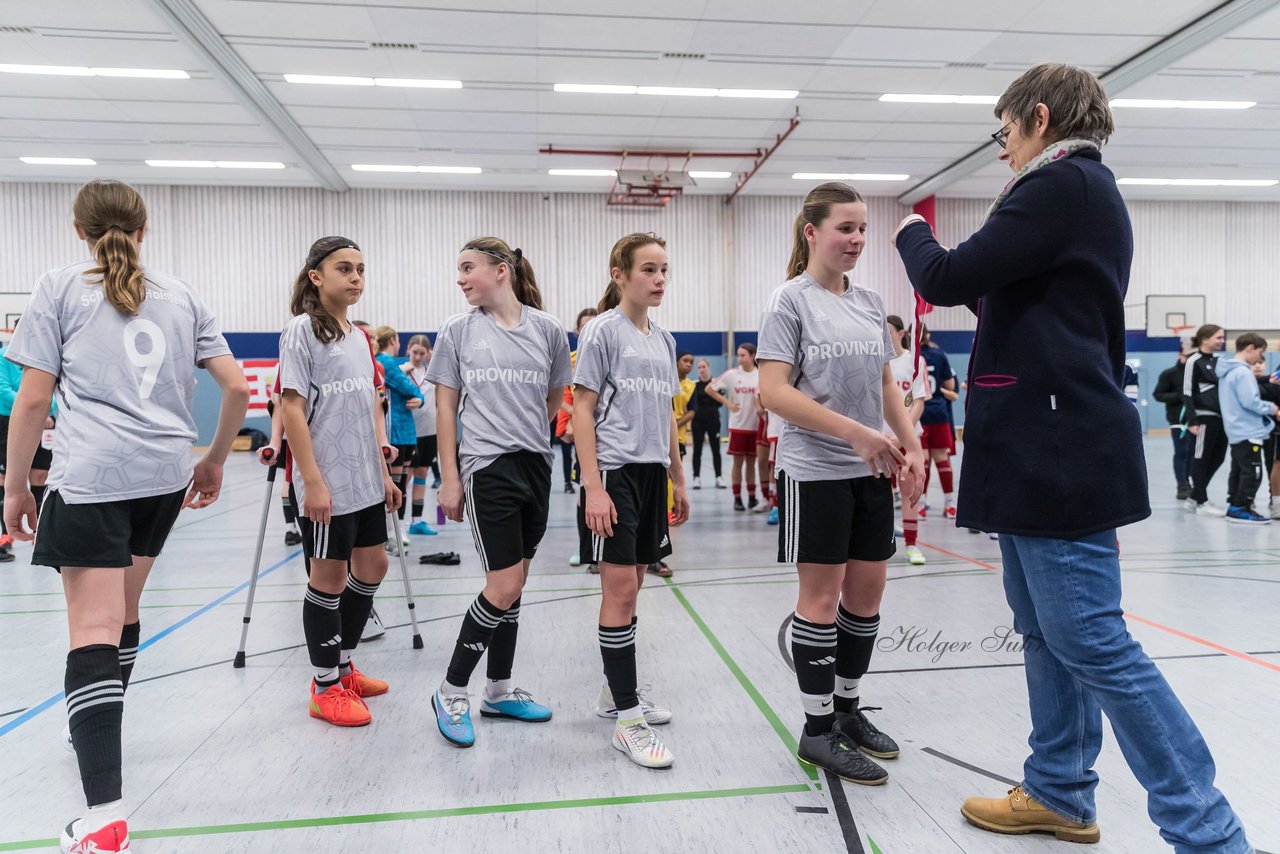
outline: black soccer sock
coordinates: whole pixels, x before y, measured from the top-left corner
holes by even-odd
[[[635,639],[636,627],[634,619],[629,625],[614,627],[598,626],[598,636],[606,679],[613,697],[614,706],[619,712],[637,707],[639,703],[637,692],[637,672]]]
[[[123,689],[127,690],[137,656],[140,637],[140,622],[123,625],[119,646],[119,662]]]
[[[398,511],[399,519],[403,522],[405,518],[407,508],[411,500],[409,491],[410,475],[407,470],[402,473],[398,483],[398,486],[402,494],[402,499]]]
[[[31,489],[35,502],[38,514],[42,506],[47,489],[47,485],[32,485]]]
[[[519,628],[518,622],[522,600],[518,597],[505,614],[502,620],[494,630],[489,646],[487,662],[487,678],[491,680],[505,680],[511,678]]]
[[[489,602],[482,593],[477,596],[463,620],[446,676],[447,683],[457,687],[468,686],[473,671],[488,647],[498,627],[507,612]]]
[[[281,496],[283,514],[286,524],[291,526],[295,524],[296,514],[292,502],[287,494]]]
[[[374,597],[380,584],[364,582],[349,574],[347,580],[347,586],[340,598],[339,612],[341,620],[341,650],[350,651],[356,649],[372,610]],[[350,672],[349,665],[342,669],[343,676]]]
[[[3,518],[3,513],[0,511],[0,535],[8,535],[7,527],[4,523]],[[4,493],[4,485],[0,483],[0,507],[3,507]]]
[[[341,649],[343,620],[339,610],[342,596],[338,594],[328,594],[307,585],[303,607],[303,627],[311,663],[316,671],[316,686],[321,691],[337,683]]]
[[[412,517],[413,521],[420,521],[424,515],[425,501],[416,499],[412,501]]]
[[[837,624],[821,624],[810,621],[795,613],[791,626],[791,649],[806,718],[806,730],[811,735],[820,735],[830,731],[835,721],[833,702],[837,648]]]
[[[67,657],[65,680],[66,705],[72,741],[75,748],[87,805],[91,807],[121,800],[122,776],[121,736],[124,690],[120,671],[119,648],[105,644],[95,644],[71,650]]]
[[[846,610],[841,604],[837,607],[837,634],[835,706],[837,712],[848,713],[855,710],[859,696],[859,681],[868,671],[880,623],[879,615],[868,617],[857,616]]]

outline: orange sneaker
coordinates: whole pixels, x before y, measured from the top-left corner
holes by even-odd
[[[7,534],[2,534],[4,535],[0,535],[0,548],[8,547],[13,545],[14,541],[13,537]]]
[[[361,672],[352,664],[350,675],[340,677],[340,684],[346,689],[352,692],[358,697],[378,696],[387,693],[389,689],[387,682],[369,677]]]
[[[371,722],[371,716],[367,707],[358,695],[344,687],[341,683],[331,686],[321,694],[315,694],[315,684],[313,680],[310,701],[310,716],[324,720],[336,726],[347,727],[365,726]]]

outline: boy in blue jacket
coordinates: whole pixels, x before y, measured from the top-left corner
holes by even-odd
[[[1262,446],[1273,430],[1278,406],[1262,400],[1252,367],[1264,358],[1267,345],[1266,340],[1256,333],[1245,333],[1236,340],[1236,355],[1232,360],[1218,359],[1216,370],[1219,380],[1219,399],[1225,431],[1231,446],[1231,462],[1227,521],[1238,524],[1269,524],[1271,520],[1253,510],[1253,503],[1263,476]]]

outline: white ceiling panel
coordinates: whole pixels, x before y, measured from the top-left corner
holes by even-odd
[[[1051,58],[1105,71],[1215,8],[1219,2],[1117,3],[1111,0],[1009,4],[942,0],[821,0],[791,5],[769,0],[654,0],[641,6],[616,0],[493,0],[466,6],[371,0],[195,0],[216,29],[350,186],[605,191],[610,181],[548,177],[548,167],[617,166],[617,157],[539,155],[545,145],[561,149],[750,152],[769,146],[798,108],[801,124],[748,186],[747,193],[795,193],[801,189],[789,176],[794,171],[900,171],[920,180],[941,170],[985,141],[996,125],[990,107],[879,103],[884,92],[998,95],[1025,66]],[[193,80],[161,80],[0,75],[0,180],[78,181],[99,173],[152,182],[319,186],[296,149],[281,142],[159,18],[146,0],[8,0],[0,10],[0,58],[9,63],[182,68]],[[1122,93],[1124,97],[1253,100],[1260,106],[1248,111],[1120,110],[1107,159],[1128,174],[1160,169],[1160,177],[1279,177],[1280,168],[1280,13],[1273,10]],[[795,100],[744,100],[554,93],[554,82],[800,90]],[[443,90],[286,84],[283,73],[458,79],[463,90]],[[153,170],[140,163],[145,158],[282,161],[289,168],[270,172]],[[480,165],[481,176],[351,173],[351,163]],[[943,195],[990,197],[1008,176],[996,163],[948,186]],[[1135,197],[1272,198],[1265,191],[1141,189]],[[102,165],[85,170],[27,166],[16,158],[35,154],[93,157]],[[750,159],[694,160],[694,168],[747,171]],[[911,184],[867,186],[874,195],[897,195]],[[694,192],[725,193],[733,182],[704,182]]]

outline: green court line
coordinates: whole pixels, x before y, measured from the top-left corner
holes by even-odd
[[[732,673],[783,742],[794,759],[798,749],[798,743],[788,727],[783,722],[748,678],[678,587],[673,585],[669,578],[664,579],[676,598],[681,604],[724,663]],[[813,782],[818,782],[818,773],[816,769],[802,763],[796,758],[797,764]]]
[[[354,825],[555,810],[761,796],[765,795],[809,793],[811,788],[802,784],[698,791],[507,804],[494,804],[455,808],[308,818],[300,819],[226,824],[133,831],[129,834],[132,839],[158,839]],[[57,839],[37,839],[0,843],[0,852],[18,851],[57,846]]]

